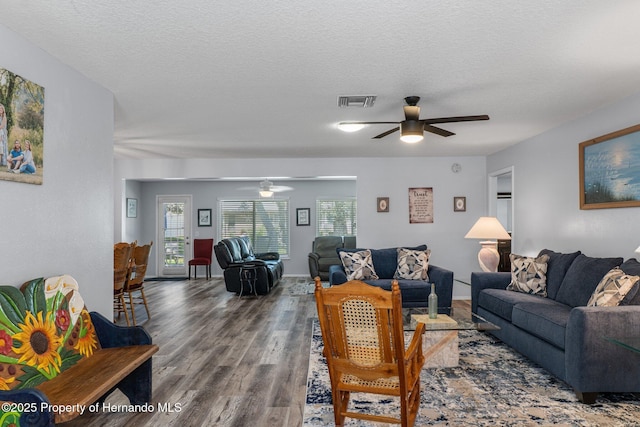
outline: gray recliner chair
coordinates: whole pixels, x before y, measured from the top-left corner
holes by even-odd
[[[311,278],[319,277],[326,282],[329,278],[329,266],[338,264],[342,264],[336,250],[338,248],[356,248],[356,236],[321,236],[316,238],[312,244],[312,250],[308,257],[309,269]]]

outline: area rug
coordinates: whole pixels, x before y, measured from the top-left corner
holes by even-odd
[[[288,288],[289,294],[293,296],[297,296],[313,294],[315,290],[315,282],[306,280],[302,282],[298,281],[289,285]],[[323,287],[329,287],[329,282],[322,282]]]
[[[462,330],[459,334],[460,364],[454,368],[433,368],[423,370],[421,376],[422,389],[420,409],[415,426],[435,425],[442,426],[547,426],[551,425],[570,426],[640,426],[640,397],[633,394],[610,394],[600,395],[595,405],[585,405],[579,402],[569,387],[501,342],[480,332]],[[323,345],[318,323],[314,320],[307,385],[307,392],[303,427],[335,425],[327,367],[322,352]],[[391,398],[362,393],[352,395],[351,410],[395,416],[399,413],[397,403]],[[356,420],[347,418],[346,426],[368,426],[387,425]]]

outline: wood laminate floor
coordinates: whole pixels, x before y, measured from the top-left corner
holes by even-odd
[[[127,408],[114,405],[128,405],[128,400],[117,390],[109,396],[98,412],[85,414],[64,426],[174,426],[301,426],[304,406],[312,318],[316,317],[313,295],[292,296],[286,288],[297,280],[306,282],[308,278],[286,278],[267,296],[239,298],[226,290],[222,278],[144,283],[152,318],[148,321],[143,306],[136,307],[138,323],[144,326],[160,349],[153,359],[153,412],[128,413]],[[124,316],[119,323],[124,324]]]

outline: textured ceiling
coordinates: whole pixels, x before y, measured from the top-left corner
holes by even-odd
[[[640,91],[640,1],[569,0],[401,1],[377,0],[276,1],[242,0],[215,2],[208,0],[111,0],[105,3],[88,0],[24,1],[0,0],[0,22],[114,93],[115,101],[115,156],[175,158],[408,156],[487,155]],[[343,120],[400,121],[404,96],[421,95],[422,118],[464,115],[489,114],[491,121],[441,125],[458,135],[446,138],[426,133],[423,142],[411,146],[400,142],[398,132],[379,141],[370,138],[390,127],[378,124],[349,135],[336,129],[336,123]],[[374,108],[338,108],[338,95],[378,95]]]

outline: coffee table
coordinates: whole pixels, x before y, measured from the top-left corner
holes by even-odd
[[[439,309],[450,314],[438,314],[437,319],[429,319],[428,308],[403,308],[403,322],[405,331],[414,331],[418,322],[424,323],[426,327],[423,337],[423,353],[425,357],[424,368],[443,367],[457,367],[459,361],[458,340],[458,330],[473,330],[480,331],[497,330],[501,328],[473,313],[469,309],[452,307],[445,309]]]

